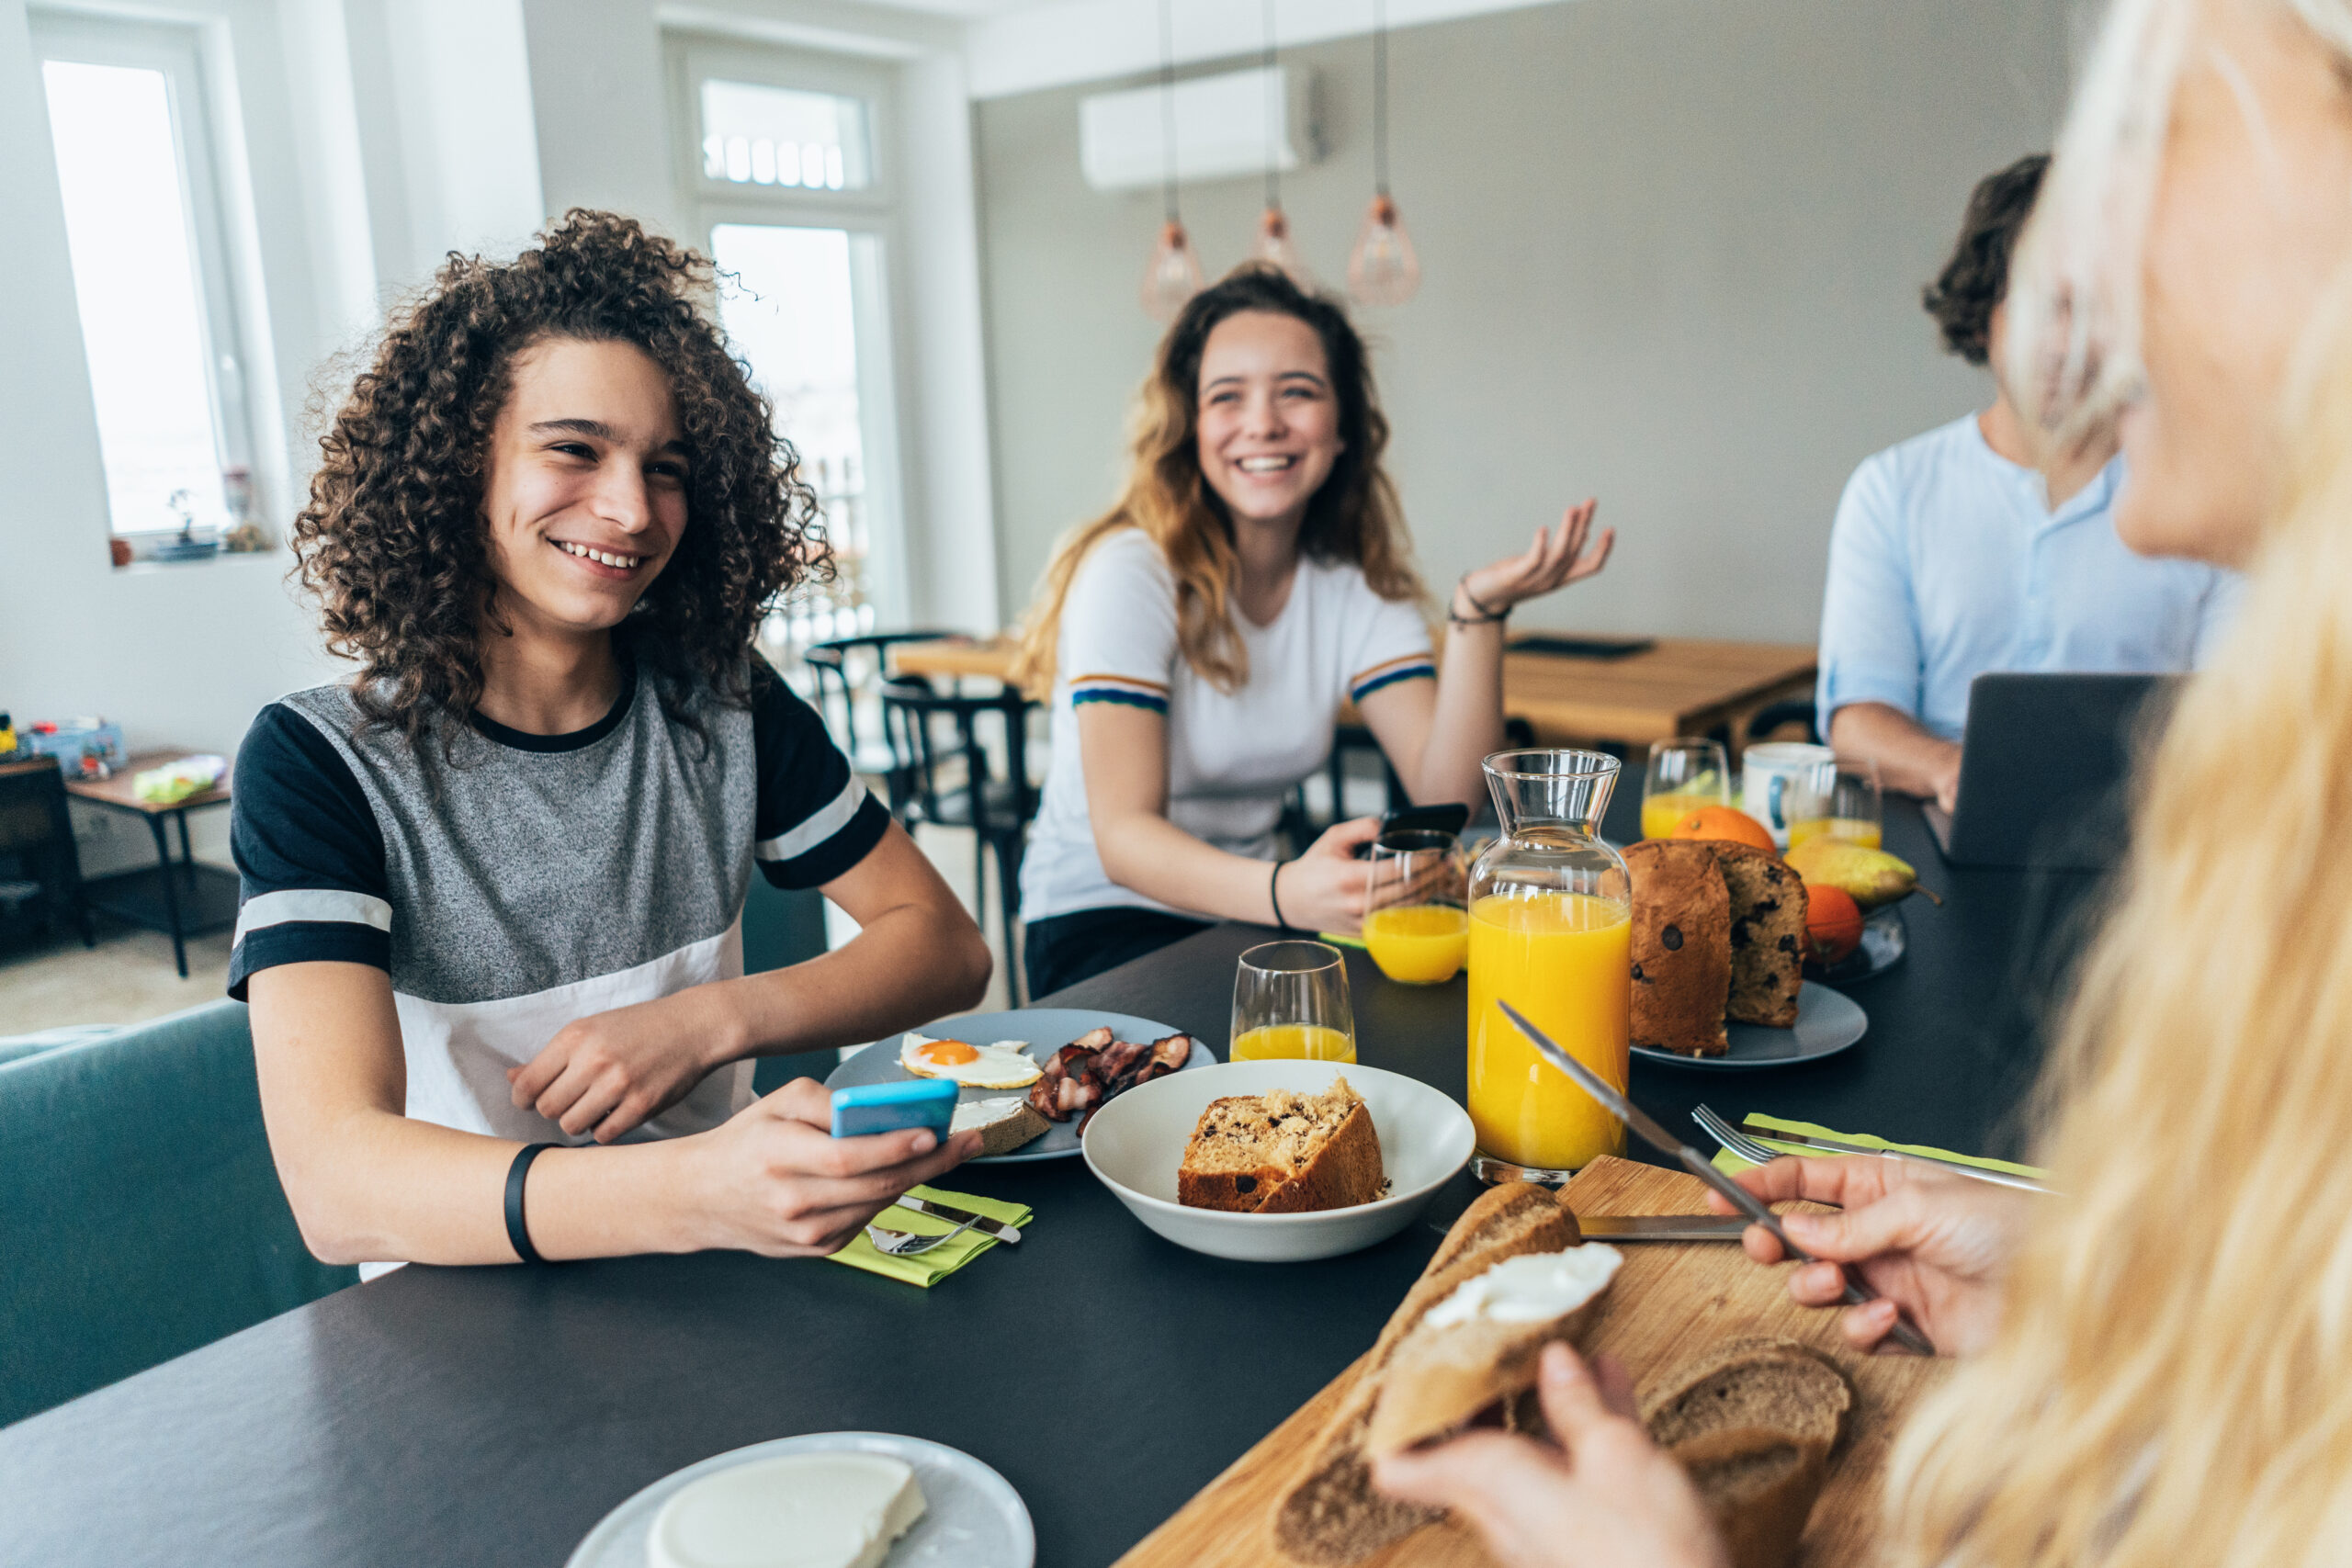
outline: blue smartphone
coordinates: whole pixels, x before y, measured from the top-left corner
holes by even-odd
[[[943,1143],[947,1138],[958,1097],[958,1086],[947,1079],[916,1079],[899,1082],[843,1088],[831,1093],[831,1135],[838,1137],[865,1135],[917,1127],[930,1127]]]

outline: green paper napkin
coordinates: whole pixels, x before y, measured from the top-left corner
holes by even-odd
[[[995,1238],[969,1229],[943,1246],[912,1257],[893,1257],[879,1252],[861,1229],[849,1245],[831,1256],[834,1261],[926,1288],[999,1244]],[[1018,1203],[919,1186],[910,1189],[910,1195],[1024,1229],[1034,1211]],[[955,1230],[955,1223],[892,1205],[872,1222],[889,1229],[934,1235]]]
[[[1365,950],[1367,944],[1359,937],[1349,936],[1329,931],[1318,931],[1316,936],[1317,940],[1332,945],[1361,950]]]
[[[1871,1135],[1847,1133],[1813,1123],[1759,1114],[1752,1114],[1743,1121],[1741,1128],[1780,1152],[1816,1157],[1840,1157],[1836,1154],[1777,1141],[1756,1130],[1759,1127],[1773,1127],[1795,1133],[1835,1138],[1877,1149],[1931,1156],[1990,1170],[2038,1179],[2047,1179],[2044,1170],[2026,1165],[1961,1154],[1923,1145],[1896,1144]],[[1718,1169],[1735,1175],[1756,1167],[1722,1149],[1713,1162]]]

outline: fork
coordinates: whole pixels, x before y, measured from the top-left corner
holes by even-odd
[[[963,1222],[950,1231],[934,1235],[928,1235],[895,1230],[871,1224],[865,1227],[866,1235],[877,1251],[895,1257],[915,1257],[937,1248],[978,1223],[975,1219]]]
[[[1733,1156],[1758,1165],[1769,1164],[1784,1154],[1736,1127],[1702,1103],[1692,1111],[1693,1121],[1706,1133]],[[1994,1184],[2047,1195],[2053,1190],[2030,1179],[1894,1150],[1862,1151],[1879,1157],[1917,1164]]]

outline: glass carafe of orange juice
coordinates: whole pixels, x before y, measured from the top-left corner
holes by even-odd
[[[1468,1023],[1468,1106],[1482,1156],[1522,1168],[1519,1174],[1481,1169],[1482,1174],[1561,1179],[1601,1155],[1623,1153],[1623,1126],[1564,1075],[1545,1064],[1495,1005],[1507,999],[1562,1047],[1622,1090],[1629,1080],[1631,884],[1623,860],[1596,835],[1621,765],[1606,754],[1579,750],[1521,750],[1489,756],[1484,768],[1502,834],[1476,862],[1469,877]]]

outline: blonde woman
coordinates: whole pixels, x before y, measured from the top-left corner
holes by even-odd
[[[2132,475],[2117,525],[2133,548],[2253,569],[2240,628],[2181,701],[2152,768],[2123,897],[2086,970],[2049,1077],[2044,1156],[2064,1197],[2022,1202],[1965,1180],[1908,1180],[1873,1162],[1781,1161],[1748,1179],[1760,1194],[1840,1201],[1844,1213],[1791,1224],[1800,1245],[1856,1265],[1966,1363],[1901,1436],[1890,1477],[1888,1560],[1914,1565],[2311,1565],[2352,1558],[2352,0],[2120,0],[2088,66],[2044,203],[2020,257],[2018,381],[2041,393],[2043,423],[2061,440],[2118,410]],[[1545,1364],[1544,1393],[1559,1445],[1484,1435],[1389,1466],[1383,1485],[1459,1511],[1513,1564],[1717,1564],[1724,1550],[1679,1472],[1628,1420],[1622,1374],[1594,1375],[1562,1350]],[[1893,1310],[1878,1303],[1846,1314],[1848,1337],[1875,1345]],[[1829,1304],[1829,1267],[1790,1275],[1798,1300]]]
[[[1417,803],[1481,799],[1480,759],[1503,744],[1500,674],[1504,619],[1516,605],[1601,570],[1613,537],[1605,530],[1588,549],[1591,501],[1536,535],[1528,551],[1465,574],[1452,595],[1442,674],[1436,668],[1396,495],[1380,463],[1387,434],[1363,346],[1340,308],[1271,269],[1243,268],[1192,299],[1164,339],[1142,396],[1126,491],[1115,508],[1062,542],[1023,634],[1022,680],[1052,705],[1052,767],[1022,873],[1026,970],[1032,996],[1060,988],[1223,919],[1352,931],[1362,915],[1365,875],[1352,852],[1377,831],[1374,818],[1336,825],[1295,862],[1274,859],[1273,829],[1285,795],[1328,759],[1340,707],[1352,700]]]

